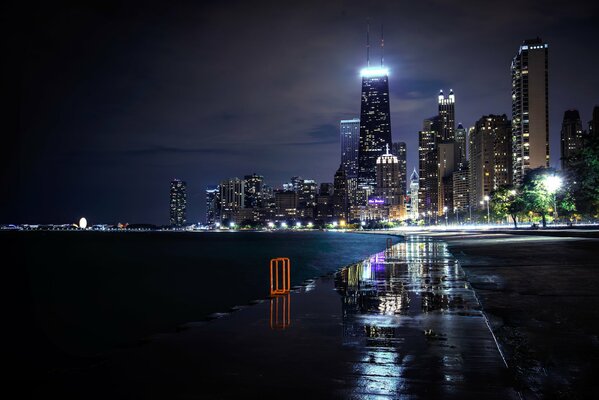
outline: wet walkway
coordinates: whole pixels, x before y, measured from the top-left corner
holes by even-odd
[[[334,276],[324,277],[287,295],[266,301],[209,323],[191,324],[180,333],[158,336],[142,346],[111,353],[106,362],[90,369],[57,374],[55,382],[70,394],[101,398],[251,398],[277,396],[292,398],[384,398],[503,399],[518,398],[510,386],[507,369],[473,291],[465,279],[463,272],[442,242],[414,235],[403,242],[358,264],[345,268]]]

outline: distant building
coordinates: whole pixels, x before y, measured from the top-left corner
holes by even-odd
[[[520,184],[527,171],[539,167],[549,167],[549,154],[548,61],[548,45],[539,38],[527,40],[520,46],[518,53],[513,59],[511,66],[512,84],[512,150],[513,180],[514,184]]]
[[[481,118],[477,121],[471,137],[470,166],[470,205],[474,208],[478,208],[481,201],[501,186],[512,184],[511,175],[510,135],[511,133],[510,122],[505,115],[488,115]]]
[[[455,140],[455,96],[453,90],[450,89],[449,95],[446,98],[441,90],[438,96],[439,122],[439,139],[442,141],[451,141]]]
[[[348,200],[347,183],[347,179],[343,165],[340,166],[336,173],[335,172],[334,181],[333,205],[333,217],[335,218],[346,219],[348,216]]]
[[[415,168],[411,175],[410,180],[410,217],[414,220],[419,219],[419,203],[418,199],[419,187],[419,176]]]
[[[389,153],[389,149],[387,145],[386,154],[379,156],[376,162],[376,187],[375,192],[378,198],[384,201],[384,204],[390,206],[403,204],[403,196],[400,187],[400,164],[397,157]]]
[[[220,190],[218,184],[213,186],[208,186],[206,189],[206,221],[205,221],[207,225],[213,225],[217,222],[220,222]]]
[[[419,177],[420,181],[418,198],[419,204],[418,208],[420,212],[438,211],[439,197],[439,168],[438,153],[437,149],[440,118],[436,116],[423,121],[423,130],[419,132]]]
[[[589,121],[589,134],[593,136],[599,136],[599,106],[595,106],[593,110],[592,117],[592,119],[593,120]]]
[[[564,114],[561,131],[561,165],[562,169],[566,169],[568,164],[568,158],[581,149],[583,145],[583,140],[584,134],[582,128],[582,124],[578,110],[567,110]]]
[[[255,174],[244,176],[244,208],[258,208],[263,207],[262,188],[265,177]]]
[[[235,177],[224,180],[220,183],[220,204],[221,222],[234,221],[236,217],[237,212],[244,207],[245,191],[245,181]]]
[[[317,187],[317,183],[313,180],[309,179],[302,179],[299,184],[297,192],[298,194],[298,208],[302,209],[309,208],[313,208],[316,204]]]
[[[407,192],[407,150],[405,142],[394,142],[392,146],[392,154],[397,157],[399,164],[399,180],[400,196],[406,196]]]
[[[455,132],[455,141],[457,145],[459,158],[458,161],[458,169],[462,168],[463,165],[468,162],[467,148],[468,138],[467,131],[460,122]]]
[[[358,190],[365,192],[372,191],[376,181],[376,159],[385,153],[385,145],[392,146],[389,98],[388,69],[381,67],[369,67],[361,70],[362,82],[360,126],[360,134],[358,158]],[[358,196],[363,203],[364,197]]]
[[[298,207],[298,196],[296,192],[287,190],[275,190],[274,194],[275,196],[275,201],[276,209],[281,212],[286,212],[290,214],[294,213]]]
[[[437,148],[438,154],[437,158],[438,162],[438,193],[439,197],[437,213],[440,215],[446,212],[452,212],[453,206],[453,174],[458,168],[459,150],[455,141],[449,141],[445,142],[437,143]]]
[[[341,163],[345,169],[348,178],[356,178],[358,174],[358,158],[360,135],[360,119],[354,118],[355,119],[343,120],[340,121],[341,156]]]
[[[452,180],[453,186],[453,211],[457,218],[459,218],[459,214],[469,211],[470,199],[469,168],[468,162],[465,162],[462,169],[454,172]]]
[[[180,227],[186,224],[186,184],[183,180],[175,179],[170,182],[170,224],[176,227]]]

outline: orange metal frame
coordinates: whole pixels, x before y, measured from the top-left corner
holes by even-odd
[[[290,291],[290,258],[275,258],[270,260],[270,296],[277,295],[288,294]],[[281,280],[279,277],[279,269],[281,269]]]

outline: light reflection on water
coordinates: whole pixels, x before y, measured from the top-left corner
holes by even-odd
[[[452,330],[455,323],[450,315],[481,315],[478,303],[470,292],[465,293],[464,277],[463,273],[447,249],[447,244],[422,237],[413,237],[360,263],[345,268],[336,275],[336,288],[342,297],[343,339],[344,345],[357,348],[360,355],[352,367],[355,374],[355,393],[365,395],[396,395],[404,391],[409,383],[404,376],[410,364],[417,361],[413,354],[425,353],[430,346],[449,346],[446,334],[434,330],[427,325],[427,316],[436,320],[438,330],[438,316],[444,317],[441,326]],[[462,360],[460,354],[456,352],[432,359],[431,364],[431,374],[437,374],[440,381],[459,382],[465,378],[459,373]]]

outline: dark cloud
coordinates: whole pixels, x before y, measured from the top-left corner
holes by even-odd
[[[359,116],[360,98],[359,70],[365,63],[364,37],[366,17],[372,21],[373,43],[377,39],[380,22],[385,24],[385,63],[391,69],[390,82],[393,138],[407,142],[409,170],[417,164],[417,133],[424,119],[436,114],[436,94],[440,88],[455,90],[457,119],[468,127],[484,114],[510,114],[510,62],[523,39],[540,36],[550,44],[551,161],[557,163],[559,127],[564,109],[577,107],[586,121],[599,98],[597,5],[583,1],[531,2],[508,0],[500,2],[460,1],[308,1],[298,2],[247,1],[211,2],[88,2],[5,8],[7,61],[3,75],[12,91],[6,92],[7,141],[5,162],[12,202],[2,209],[4,219],[40,222],[44,220],[75,220],[81,212],[107,222],[117,219],[162,223],[167,221],[169,178],[185,177],[195,197],[189,207],[191,220],[201,220],[204,203],[196,198],[203,188],[224,178],[258,172],[276,186],[294,174],[330,182],[339,164],[338,120]],[[76,190],[78,195],[66,201],[63,190]],[[373,45],[372,60],[378,62],[380,54]],[[40,208],[41,195],[51,204]]]

